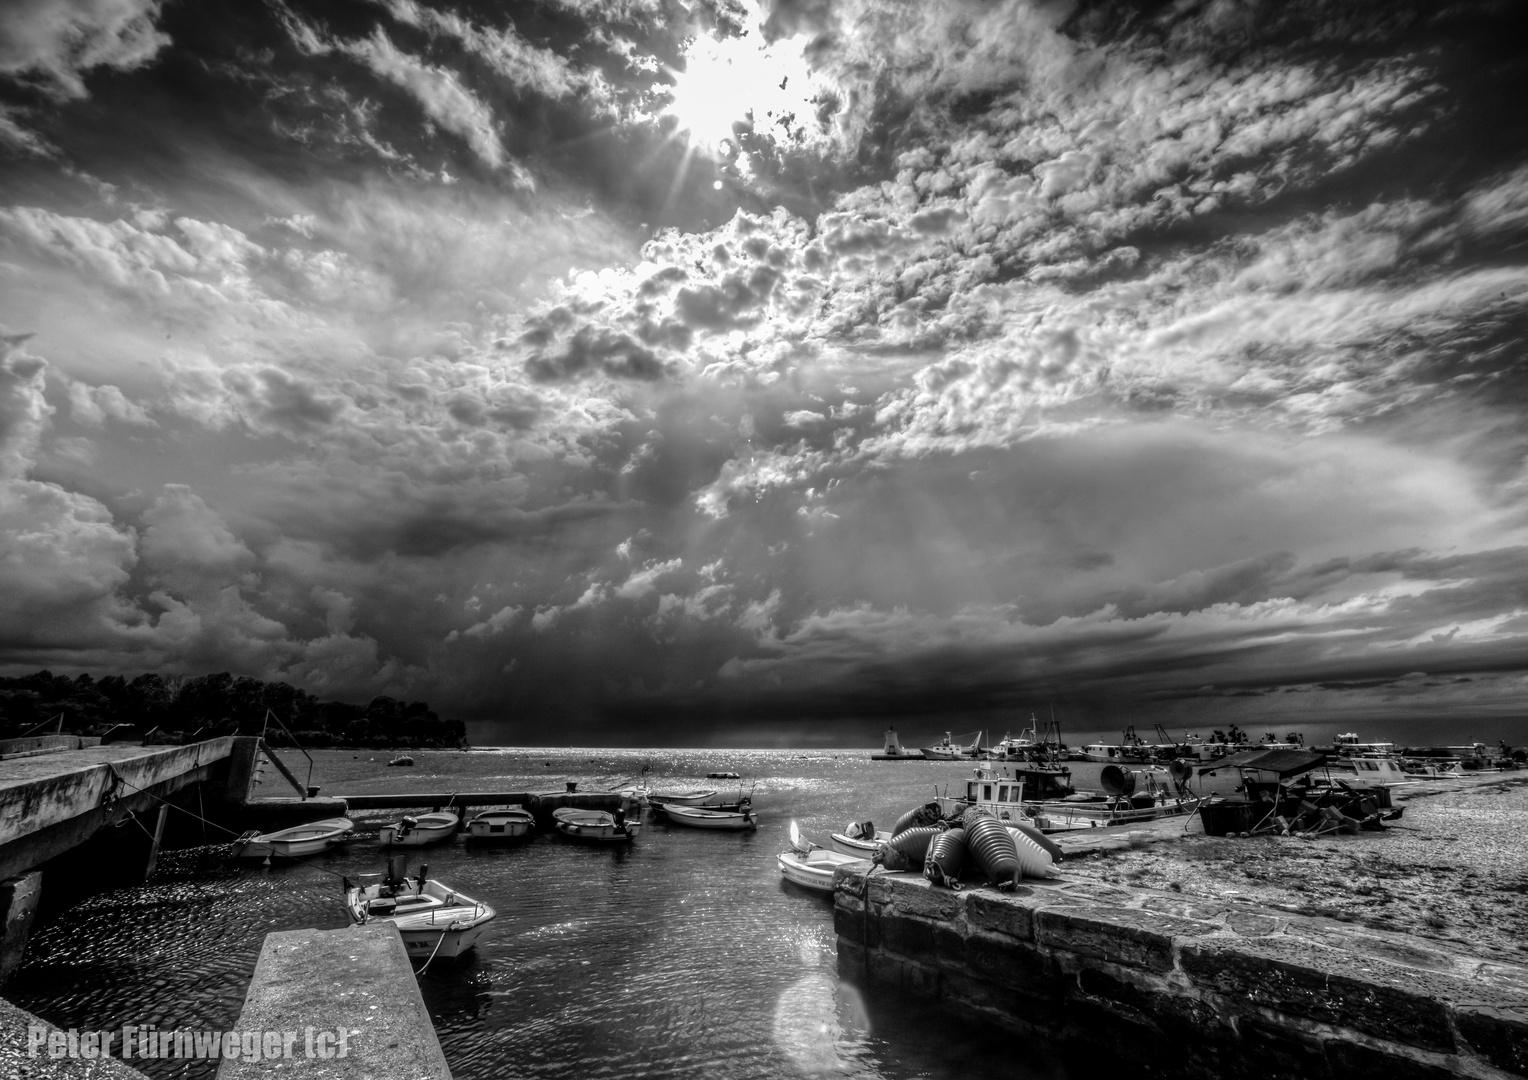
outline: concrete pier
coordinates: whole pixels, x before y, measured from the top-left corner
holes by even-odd
[[[120,1041],[112,1042],[108,1054],[68,1056],[66,1046],[64,1057],[49,1056],[47,1043],[37,1046],[36,1057],[31,1054],[33,1036],[41,1030],[51,1036],[63,1034],[60,1029],[10,1002],[0,1000],[0,1077],[42,1080],[146,1080],[144,1074],[119,1060]]]
[[[274,1075],[330,1080],[402,1078],[409,1080],[450,1080],[450,1074],[398,929],[389,923],[376,923],[337,930],[300,930],[267,934],[236,1029],[241,1032],[298,1033],[289,1055],[275,1060],[225,1059],[219,1067],[216,1080],[253,1080]],[[313,1056],[308,1056],[307,1034],[328,1033],[329,1039],[315,1041]],[[343,1040],[336,1045],[335,1034],[342,1032]]]
[[[834,917],[842,973],[891,984],[913,994],[1098,1062],[1153,1063],[1177,1078],[1212,1080],[1229,1075],[1288,1078],[1504,1077],[1528,1075],[1528,968],[1460,953],[1436,942],[1242,904],[1191,900],[1169,893],[1082,881],[1027,881],[1011,894],[980,886],[954,891],[932,885],[920,875],[872,873],[863,862],[838,871]]]

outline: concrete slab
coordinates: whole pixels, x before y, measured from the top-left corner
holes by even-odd
[[[40,1030],[49,1034],[58,1033],[59,1029],[31,1013],[9,1002],[0,1000],[0,1076],[23,1078],[30,1080],[147,1080],[142,1073],[117,1060],[115,1056],[86,1058],[82,1056],[49,1058],[46,1043],[37,1046],[37,1056],[31,1056],[31,1037]],[[120,1043],[112,1043],[111,1050],[113,1054],[120,1050]]]
[[[363,1080],[450,1080],[450,1074],[397,928],[384,922],[336,930],[299,930],[267,935],[237,1026],[240,1032],[298,1033],[290,1056],[278,1060],[224,1059],[217,1073],[217,1080],[253,1080],[278,1074],[303,1080]],[[307,1033],[344,1032],[342,1047],[327,1043],[334,1056],[307,1055]]]

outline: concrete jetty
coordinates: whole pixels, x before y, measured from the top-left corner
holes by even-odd
[[[12,1003],[0,999],[0,1077],[34,1080],[146,1080],[144,1074],[118,1059],[121,1042],[114,1040],[102,1054],[99,1041],[82,1046],[77,1035],[71,1052],[66,1032]],[[41,1032],[46,1033],[47,1041],[36,1044],[34,1053],[34,1037]]]
[[[379,922],[337,930],[295,930],[267,934],[236,1028],[240,1033],[276,1034],[280,1057],[226,1058],[218,1067],[217,1080],[253,1080],[276,1075],[315,1080],[362,1080],[366,1078],[406,1078],[410,1080],[450,1080],[450,1073],[421,995],[407,952],[395,925]]]
[[[1238,903],[1193,900],[1171,893],[1075,880],[1026,881],[1011,894],[980,886],[951,892],[913,874],[871,872],[868,862],[841,868],[836,878],[835,917],[840,967],[845,976],[889,983],[974,1019],[983,1019],[1095,1062],[1168,1062],[1174,1076],[1212,1080],[1228,1075],[1271,1077],[1499,1077],[1528,1075],[1528,967],[1463,954],[1436,942]]]

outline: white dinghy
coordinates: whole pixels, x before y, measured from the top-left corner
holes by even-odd
[[[526,837],[535,829],[535,817],[526,809],[517,807],[505,809],[485,811],[477,815],[468,822],[469,839],[480,841],[490,841],[505,842]]]
[[[588,843],[610,844],[631,842],[640,830],[642,824],[639,820],[620,811],[614,813],[598,810],[563,807],[553,811],[554,825],[559,832],[572,839]]]
[[[235,850],[235,857],[242,858],[299,857],[318,853],[348,841],[353,833],[353,823],[346,817],[321,820],[265,834],[247,834],[238,841]]]
[[[496,913],[488,904],[473,899],[439,881],[427,877],[428,867],[421,867],[418,877],[409,878],[404,875],[403,855],[389,862],[389,872],[380,884],[353,888],[346,882],[346,901],[352,924],[387,921],[397,926],[409,956],[432,961],[435,957],[455,958],[474,945]]]
[[[790,823],[790,842],[794,850],[777,855],[777,861],[782,875],[788,880],[803,887],[820,892],[831,893],[834,888],[834,871],[844,864],[862,862],[861,858],[822,848],[802,838],[795,820]]]
[[[441,811],[412,816],[404,816],[398,821],[384,826],[380,831],[380,841],[385,846],[422,846],[450,840],[454,835],[460,823],[460,818],[455,812]]]
[[[749,802],[744,800],[739,811],[722,811],[690,806],[670,805],[661,808],[661,813],[670,823],[705,829],[739,831],[757,829],[757,819]]]

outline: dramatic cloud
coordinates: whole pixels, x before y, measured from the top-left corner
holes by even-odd
[[[384,0],[345,12],[296,0],[249,8],[49,2],[2,15],[0,317],[10,329],[0,379],[1,660],[9,669],[235,670],[339,696],[407,692],[517,739],[725,737],[715,726],[934,714],[985,715],[1051,701],[1074,731],[1133,717],[1250,721],[1405,714],[1517,716],[1528,631],[1528,430],[1521,356],[1528,319],[1528,125],[1511,104],[1525,61],[1505,46],[1517,17],[1490,7],[1047,4],[573,3],[498,11]]]

